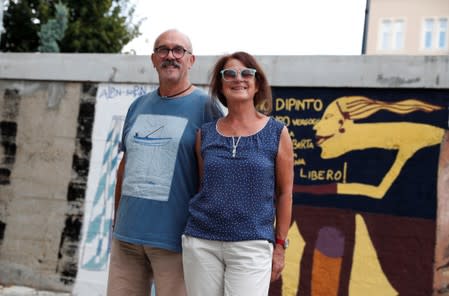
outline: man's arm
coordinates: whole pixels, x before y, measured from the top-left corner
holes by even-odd
[[[114,206],[114,214],[113,227],[114,229],[116,218],[116,216],[121,196],[122,190],[122,186],[124,171],[126,158],[126,154],[124,154],[122,159],[117,170],[116,181],[115,193]]]

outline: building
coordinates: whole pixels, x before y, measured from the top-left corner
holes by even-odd
[[[364,53],[368,55],[449,55],[449,0],[367,0],[366,33],[364,44]]]

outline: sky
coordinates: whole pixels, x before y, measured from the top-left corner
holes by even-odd
[[[162,1],[140,0],[129,0],[136,5],[135,19],[145,18],[140,28],[142,35],[125,46],[123,52],[134,52],[138,55],[147,55],[151,53],[155,38],[165,30],[175,28],[187,34],[192,42],[194,55],[219,55],[243,50],[255,55],[360,55],[362,44],[365,15],[366,0],[207,0],[170,0]]]

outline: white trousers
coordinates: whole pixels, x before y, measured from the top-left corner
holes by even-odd
[[[240,241],[236,242],[229,242],[206,240],[183,235],[182,239],[183,253],[183,263],[184,275],[188,296],[264,296],[268,295],[271,274],[273,245],[269,241],[263,240]]]

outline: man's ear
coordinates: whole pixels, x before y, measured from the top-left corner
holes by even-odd
[[[156,68],[154,59],[155,57],[154,58],[154,53],[152,53],[150,57],[153,67]]]
[[[194,64],[196,60],[196,59],[195,55],[191,54],[189,58],[190,64],[188,68],[190,70],[191,68]]]

